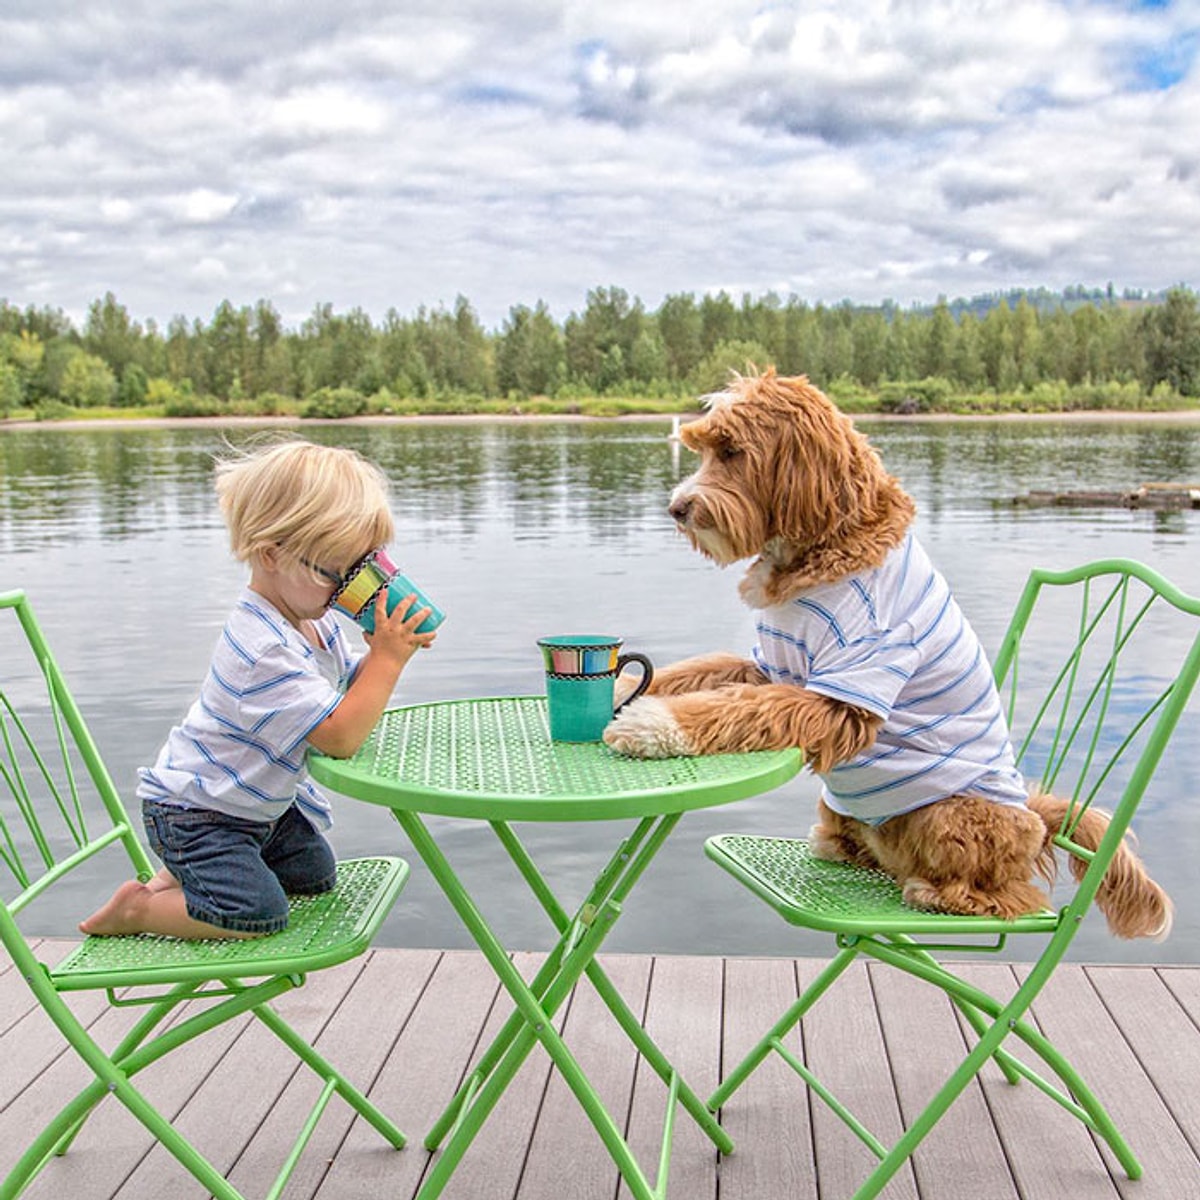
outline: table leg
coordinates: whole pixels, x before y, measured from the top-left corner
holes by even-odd
[[[564,956],[571,948],[571,938],[568,934],[572,921],[542,877],[523,846],[506,823],[490,822],[492,828],[552,921],[561,936],[528,987],[529,992],[540,1001],[544,1000],[547,989],[560,976]],[[498,1064],[520,1030],[526,1026],[527,1018],[518,1006],[513,1012],[425,1138],[426,1149],[436,1150],[480,1084]],[[600,874],[581,906],[573,933],[578,936],[611,893],[624,868],[631,862],[655,826],[656,818],[644,818],[631,835],[623,841]],[[656,835],[653,842],[655,852],[675,821]],[[646,865],[643,861],[638,868],[639,875]],[[447,863],[446,872],[453,874]],[[455,877],[454,886],[461,887]]]
[[[678,820],[678,815],[642,821],[601,873],[574,921],[568,917],[507,825],[495,827],[516,863],[559,930],[560,940],[531,985],[522,978],[417,813],[398,811],[394,814],[514,1001],[516,1009],[425,1141],[433,1150],[449,1128],[450,1138],[420,1190],[418,1200],[430,1200],[439,1195],[462,1156],[536,1042],[542,1044],[592,1122],[636,1200],[661,1200],[670,1150],[665,1144],[660,1161],[659,1189],[652,1189],[622,1134],[553,1024],[553,1016],[585,970],[621,1026],[668,1086],[670,1096],[684,1100],[680,1078],[637,1020],[593,958],[620,913],[620,904]],[[687,1110],[702,1123],[726,1153],[733,1145],[689,1087]]]
[[[679,1101],[714,1144],[726,1155],[733,1151],[733,1142],[703,1101],[675,1071],[669,1061],[628,1006],[599,963],[591,959],[584,971],[609,1010],[650,1066],[668,1088],[677,1080]],[[655,819],[645,818],[632,835],[621,845],[581,907],[581,911],[597,908],[606,899],[621,904],[681,817],[680,813]],[[565,935],[571,920],[546,884],[524,846],[510,827],[503,823],[492,822],[495,831],[559,932]]]

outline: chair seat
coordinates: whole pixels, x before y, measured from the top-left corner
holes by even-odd
[[[884,872],[841,862],[830,862],[815,857],[807,840],[729,833],[708,839],[704,852],[793,925],[841,934],[920,934],[963,935],[1053,931],[1059,915],[1049,910],[1012,920],[945,914],[920,910],[907,905],[897,884]]]
[[[338,861],[338,882],[332,890],[316,895],[291,897],[288,928],[260,938],[185,940],[150,934],[87,937],[79,947],[49,973],[57,989],[65,991],[253,976],[270,976],[311,971],[345,961],[365,952],[407,878],[409,867],[401,858],[379,857]]]

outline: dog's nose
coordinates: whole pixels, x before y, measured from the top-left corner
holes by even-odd
[[[692,502],[690,498],[684,497],[673,499],[668,508],[668,512],[678,524],[685,524],[692,507]]]

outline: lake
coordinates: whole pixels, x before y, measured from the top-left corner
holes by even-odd
[[[721,570],[692,551],[664,511],[669,492],[697,461],[668,436],[668,421],[538,421],[524,420],[305,425],[311,439],[351,446],[380,463],[393,483],[398,530],[392,556],[449,614],[435,647],[409,665],[395,702],[542,691],[537,636],[576,630],[615,632],[660,663],[709,649],[750,650],[754,620],[735,595],[739,568]],[[214,427],[86,428],[32,427],[0,429],[0,589],[24,587],[119,787],[132,798],[137,766],[153,760],[166,733],[194,698],[218,631],[247,572],[232,557],[211,489],[211,461],[223,435]],[[1179,420],[861,420],[861,425],[919,504],[918,530],[989,651],[995,649],[1028,570],[1110,556],[1139,558],[1193,593],[1200,593],[1199,513],[1014,507],[1012,497],[1034,490],[1121,489],[1152,481],[1200,481],[1200,423]],[[707,861],[701,849],[707,835],[727,830],[805,834],[812,820],[817,786],[804,775],[773,794],[686,817],[630,901],[631,917],[617,926],[607,948],[637,952],[828,954],[829,940],[794,932]],[[1115,942],[1096,918],[1075,941],[1072,957],[1086,961],[1200,962],[1200,812],[1192,792],[1200,773],[1200,723],[1188,715],[1136,824],[1144,859],[1178,904],[1175,931],[1165,944]],[[496,926],[513,948],[545,949],[554,938],[535,915],[486,828],[446,820],[442,825],[449,858],[491,903]],[[388,945],[460,947],[471,943],[417,860],[411,881],[383,932]],[[587,827],[533,827],[522,831],[552,882],[571,900],[598,865]],[[343,857],[392,849],[416,860],[383,810],[335,797],[334,842]],[[85,894],[43,932],[55,932],[90,908],[96,896]],[[251,432],[240,426],[227,434],[240,443]]]

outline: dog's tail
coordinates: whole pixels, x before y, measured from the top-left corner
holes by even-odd
[[[1121,938],[1148,937],[1160,942],[1170,933],[1173,917],[1173,905],[1166,893],[1147,873],[1144,866],[1131,847],[1131,835],[1126,835],[1111,862],[1096,894],[1096,903],[1105,916],[1110,932]],[[1078,807],[1069,801],[1035,790],[1029,795],[1029,807],[1041,817],[1047,828],[1046,840],[1038,863],[1038,872],[1051,881],[1054,874],[1053,839],[1067,819],[1074,819]],[[1083,813],[1071,834],[1071,839],[1087,850],[1097,850],[1109,824],[1109,815],[1090,806]],[[1088,870],[1088,862],[1072,854],[1070,858],[1071,872],[1078,882]]]

